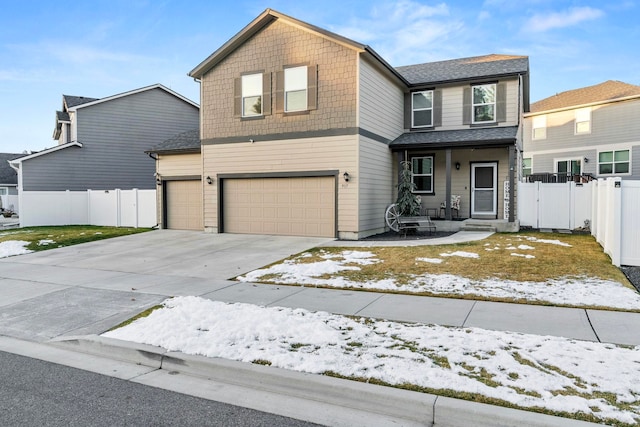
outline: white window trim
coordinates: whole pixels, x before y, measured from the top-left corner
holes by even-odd
[[[486,84],[479,84],[471,86],[471,114],[472,124],[478,124],[495,123],[497,120],[496,116],[497,114],[497,83],[488,83]],[[494,88],[494,102],[490,103],[474,103],[474,87],[493,86]],[[485,105],[493,105],[493,120],[476,121],[475,114],[475,106],[483,106]]]
[[[541,116],[537,116],[533,117],[532,122],[532,140],[543,140],[547,138],[547,118],[545,114]],[[543,135],[536,137],[536,129],[544,129]]]
[[[633,151],[631,147],[624,147],[622,148],[602,149],[597,151],[596,156],[597,163],[596,170],[597,176],[603,176],[607,177],[612,176],[628,176],[632,175],[632,155]],[[619,163],[629,163],[629,172],[625,173],[619,173],[613,172],[608,174],[600,173],[600,153],[605,152],[612,152],[614,155],[614,160],[615,158],[615,152],[620,151],[629,151],[629,158],[628,162],[616,162]],[[610,163],[615,165],[615,160]],[[608,161],[604,163],[609,163]]]
[[[253,73],[251,74],[242,75],[241,78],[242,83],[241,86],[241,101],[242,117],[258,117],[262,116],[264,112],[264,108],[262,105],[262,98],[263,94],[262,79],[263,73]],[[245,98],[256,97],[256,96],[260,98],[261,104],[261,110],[259,114],[246,114],[245,109]],[[259,82],[260,90],[256,93],[245,93],[245,89],[244,80],[247,77],[253,77],[255,76],[259,76]]]
[[[566,158],[558,158],[554,159],[554,173],[559,173],[558,170],[558,163],[561,162],[571,162],[575,161],[579,162],[580,166],[580,174],[584,173],[584,171],[583,158],[579,157],[568,157]],[[567,171],[567,172],[568,174],[573,172]]]
[[[417,176],[419,177],[424,176],[431,176],[431,190],[414,190],[413,193],[422,194],[434,194],[434,186],[435,156],[416,156],[411,158],[411,162],[412,168],[411,166],[412,183],[414,183],[414,177]],[[414,174],[413,169],[413,159],[431,159],[431,174]]]
[[[309,68],[305,65],[301,66],[285,68],[284,73],[284,98],[283,102],[284,106],[284,112],[286,113],[293,112],[308,111],[308,87],[309,83],[307,75],[308,69]],[[295,89],[288,88],[287,79],[287,71],[295,69],[305,69],[305,85],[304,90],[305,94],[305,99],[304,106],[299,109],[291,110],[287,109],[287,100],[289,92],[296,92],[304,89]]]
[[[591,110],[590,106],[585,108],[577,109],[574,113],[574,134],[579,135],[590,134],[592,129],[591,116]],[[588,123],[589,127],[588,131],[584,131],[580,132],[578,130],[578,123]]]
[[[434,90],[427,90],[421,91],[411,92],[411,124],[412,128],[428,128],[433,127],[433,104]],[[414,95],[419,93],[431,93],[431,100],[432,104],[431,108],[414,108],[413,101],[414,103]],[[426,111],[430,109],[431,115],[431,125],[414,125],[414,112],[419,111]]]
[[[7,187],[0,186],[0,196],[4,195],[8,195],[8,192],[9,188]]]

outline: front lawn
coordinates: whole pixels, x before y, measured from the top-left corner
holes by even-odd
[[[236,278],[241,281],[278,284],[341,288],[447,297],[581,307],[604,308],[636,311],[640,310],[640,296],[619,269],[614,266],[592,236],[529,232],[525,233],[495,234],[485,240],[453,245],[428,246],[348,248],[317,248]]]
[[[39,251],[116,237],[150,231],[150,228],[116,227],[109,227],[82,225],[72,225],[70,226],[55,226],[29,227],[0,231],[0,258],[32,252]]]

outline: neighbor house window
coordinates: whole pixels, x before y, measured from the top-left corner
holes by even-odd
[[[433,91],[430,90],[412,93],[412,127],[429,127],[433,126]]]
[[[522,176],[525,177],[531,175],[532,171],[532,159],[530,158],[523,158],[522,161]]]
[[[433,193],[433,156],[428,156],[426,157],[416,157],[412,158],[412,180],[416,187],[414,191],[417,193]]]
[[[625,174],[630,172],[630,154],[629,150],[620,150],[616,151],[598,152],[598,173],[602,175],[611,174]]]
[[[0,187],[0,196],[5,195],[9,194],[8,193],[8,188],[6,187]]]
[[[581,175],[581,160],[573,159],[568,159],[566,160],[560,160],[556,162],[556,172],[560,175],[572,176],[573,175]]]
[[[285,112],[303,111],[307,109],[307,66],[299,66],[301,67],[286,68],[284,71],[284,96]]]
[[[496,121],[496,84],[486,84],[482,85],[477,85],[472,87],[472,123],[479,123],[492,122]]]
[[[575,111],[575,134],[582,134],[591,132],[591,112],[590,108],[583,108]]]
[[[540,116],[533,117],[532,125],[532,139],[537,140],[546,139],[546,129],[547,131],[546,116],[544,115]]]
[[[263,77],[261,73],[246,75],[241,76],[242,90],[242,117],[248,117],[261,116],[263,113],[262,109]]]

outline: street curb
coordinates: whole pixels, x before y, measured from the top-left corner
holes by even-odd
[[[520,410],[479,403],[348,380],[217,358],[212,358],[167,351],[163,348],[94,335],[65,337],[50,340],[48,344],[89,354],[164,370],[170,373],[179,373],[275,394],[303,399],[369,413],[374,413],[397,421],[399,425],[415,425],[445,427],[458,427],[472,425],[478,427],[512,426],[551,427],[581,427],[594,426],[598,424]]]

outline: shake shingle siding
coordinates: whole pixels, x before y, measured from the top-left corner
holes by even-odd
[[[78,109],[76,113],[77,127],[77,140],[83,147],[71,147],[27,160],[23,164],[23,190],[28,191],[80,191],[88,189],[155,189],[155,163],[145,151],[172,136],[198,127],[198,108],[159,88],[155,88]]]

